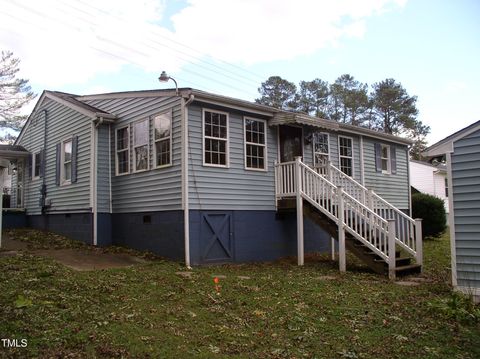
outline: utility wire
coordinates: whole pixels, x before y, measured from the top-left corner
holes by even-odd
[[[72,26],[72,24],[55,18],[45,13],[33,9],[29,7],[14,1],[9,1],[14,5],[32,13],[38,17],[51,19],[52,21],[56,21],[69,28],[73,28],[77,31],[83,32],[83,28],[76,26]],[[99,41],[124,49],[124,50],[133,52],[148,58],[148,54],[139,51],[130,47],[100,36],[96,36]],[[243,93],[248,92],[241,88],[234,86],[230,83],[226,83],[184,68],[184,71],[217,83],[230,89],[234,89]],[[141,69],[143,66],[136,62],[114,54],[100,49],[89,46],[96,51],[104,53],[140,67]],[[74,14],[67,12],[62,9],[58,8],[56,9],[83,22],[86,22],[93,26],[97,27],[98,24],[78,17]],[[218,75],[218,73],[204,66],[200,66],[202,68]],[[159,43],[162,46],[169,48],[174,51],[178,51],[166,45]],[[158,47],[155,47],[145,44],[149,47],[155,50],[159,51]],[[92,14],[81,10],[83,14],[91,16]],[[228,75],[228,77],[238,82],[238,80]],[[21,19],[15,18],[20,21],[25,22],[25,19]],[[192,65],[199,66],[199,65],[186,61]],[[78,12],[79,10],[71,6],[68,6],[74,9]],[[200,88],[205,88],[205,86],[200,86]],[[207,62],[206,62],[206,64],[213,65]],[[5,13],[13,17],[11,14]],[[37,24],[33,24],[34,26],[38,26]],[[106,13],[105,11],[101,10],[102,12]],[[226,74],[220,74],[224,76]],[[190,80],[189,82],[193,84]]]

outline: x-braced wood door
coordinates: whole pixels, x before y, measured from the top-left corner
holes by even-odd
[[[233,250],[232,217],[232,212],[219,212],[217,213],[202,213],[201,218],[201,228],[200,239],[202,256],[201,257],[202,262],[232,262],[234,258]]]

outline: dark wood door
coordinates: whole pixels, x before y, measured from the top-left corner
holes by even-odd
[[[296,156],[303,156],[302,128],[298,127],[288,126],[279,126],[280,154],[280,161],[285,162],[294,161]]]

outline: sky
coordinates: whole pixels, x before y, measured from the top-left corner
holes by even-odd
[[[94,0],[0,0],[0,50],[10,50],[21,60],[20,76],[28,79],[34,91],[40,94],[44,89],[86,94],[171,87],[172,83],[159,83],[158,76],[164,70],[178,82],[179,87],[189,87],[252,101],[259,96],[257,88],[270,76],[279,76],[297,84],[317,78],[333,83],[340,75],[348,73],[369,86],[390,77],[400,82],[410,95],[418,96],[419,119],[432,128],[427,140],[431,144],[480,119],[478,107],[480,100],[477,85],[480,81],[480,1],[476,0],[294,0]],[[25,111],[33,109],[33,103]]]

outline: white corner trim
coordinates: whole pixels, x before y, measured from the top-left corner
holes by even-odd
[[[447,174],[448,183],[449,199],[449,214],[448,214],[450,238],[451,258],[452,285],[455,287],[457,286],[457,276],[456,253],[455,226],[454,211],[453,189],[452,170],[452,159],[451,152],[446,152]]]

